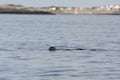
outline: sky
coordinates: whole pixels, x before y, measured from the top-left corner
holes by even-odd
[[[49,6],[59,6],[74,7],[87,7],[96,6],[100,6],[111,5],[120,4],[120,0],[0,0],[0,4],[13,4],[22,5],[34,7],[38,7]]]

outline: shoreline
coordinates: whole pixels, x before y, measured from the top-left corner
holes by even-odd
[[[40,14],[45,15],[57,15],[55,14],[60,15],[60,14],[65,15],[71,15],[69,14],[74,15],[120,15],[120,5],[109,6],[95,7],[84,8],[76,7],[59,7],[55,6],[41,7],[37,8],[39,7],[26,7],[22,5],[7,4],[5,5],[0,5],[0,14],[38,14],[42,15]]]

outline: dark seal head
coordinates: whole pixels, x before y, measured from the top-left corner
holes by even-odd
[[[56,47],[52,46],[50,48],[49,46],[49,51],[56,51]]]
[[[74,49],[77,50],[86,50],[82,48],[76,48],[78,49]]]

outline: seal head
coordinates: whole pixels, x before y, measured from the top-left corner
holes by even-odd
[[[56,51],[56,47],[52,46],[50,48],[49,46],[49,51]]]

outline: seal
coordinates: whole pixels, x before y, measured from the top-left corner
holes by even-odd
[[[50,48],[49,46],[49,51],[56,51],[56,47],[52,46]]]
[[[74,49],[77,50],[87,50],[82,48],[76,48],[78,49]]]
[[[56,49],[56,47],[55,46],[51,46],[50,48],[49,46],[49,51],[50,51],[63,50],[67,51],[76,50],[87,50],[82,48],[70,49]]]

